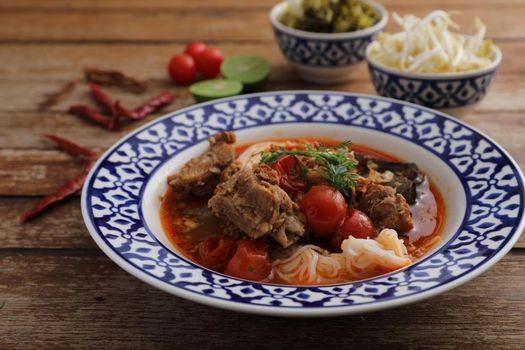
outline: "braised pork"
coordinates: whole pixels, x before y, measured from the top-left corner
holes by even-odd
[[[279,187],[279,180],[277,172],[266,165],[257,165],[252,168],[245,167],[234,173],[228,175],[226,180],[218,185],[214,195],[208,202],[208,207],[218,217],[229,221],[250,238],[255,239],[267,235],[272,236],[282,247],[288,247],[299,239],[305,232],[304,224],[299,214],[297,206],[286,192]]]
[[[362,196],[358,205],[358,208],[367,214],[374,223],[377,228],[387,228],[394,229],[401,234],[408,232],[413,228],[413,221],[408,203],[402,195],[397,193],[395,189],[389,186],[372,183],[368,183],[366,190]]]
[[[235,158],[235,149],[233,145],[236,139],[234,132],[223,132],[208,138],[210,149],[203,154],[190,160],[178,173],[168,177],[168,184],[176,189],[177,193],[190,194],[202,197],[209,196],[213,194],[215,188],[220,181],[222,171],[230,165]]]
[[[416,201],[416,186],[420,184],[424,181],[424,174],[420,171],[415,163],[393,162],[381,160],[362,154],[355,154],[358,161],[358,173],[362,176],[367,177],[370,173],[371,170],[384,174],[385,173],[391,173],[390,180],[380,183],[389,186],[395,189],[397,193],[401,194],[409,204],[414,204]]]

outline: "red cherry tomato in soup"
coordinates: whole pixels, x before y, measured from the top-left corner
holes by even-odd
[[[199,53],[200,53],[206,49],[208,47],[202,42],[198,41],[195,41],[188,43],[185,49],[184,53],[190,56],[195,59]]]
[[[174,82],[181,84],[187,84],[191,83],[194,79],[196,75],[196,65],[194,59],[190,56],[186,54],[178,54],[173,57],[170,61],[168,67],[168,71],[171,78]]]
[[[224,273],[235,277],[255,281],[262,281],[269,277],[272,269],[267,250],[265,246],[249,240],[238,240],[235,253],[225,267]]]
[[[199,244],[198,249],[198,253],[201,261],[204,266],[211,268],[218,268],[226,264],[230,258],[233,254],[235,244],[234,240],[228,237],[222,236],[214,236],[207,239]]]
[[[280,180],[279,184],[281,188],[288,192],[295,192],[303,189],[306,187],[306,183],[301,174],[300,169],[297,158],[290,156],[286,156],[277,160],[271,167],[278,172]]]
[[[313,186],[300,201],[299,205],[301,212],[306,216],[306,225],[311,232],[323,236],[333,234],[338,228],[345,216],[346,210],[346,203],[344,197],[340,192],[329,186],[323,185]]]
[[[213,78],[218,76],[220,72],[220,67],[223,61],[224,57],[221,51],[212,47],[208,47],[202,51],[197,54],[195,59],[197,66],[197,70],[201,73],[203,77],[208,78]]]
[[[362,238],[373,237],[375,234],[374,226],[370,218],[366,214],[359,210],[355,209],[349,209],[343,222],[337,231],[332,237],[330,242],[333,249],[340,249],[342,241],[351,236],[358,238]]]

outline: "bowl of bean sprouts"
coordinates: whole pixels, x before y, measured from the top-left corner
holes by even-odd
[[[367,47],[366,54],[370,75],[376,90],[380,95],[407,101],[428,107],[445,111],[456,116],[461,116],[472,109],[487,93],[502,59],[502,53],[486,36],[486,27],[480,19],[474,18],[474,34],[463,34],[458,32],[459,27],[452,19],[455,13],[436,10],[421,19],[413,15],[400,16],[394,13],[392,17],[403,30],[396,33],[383,33]]]

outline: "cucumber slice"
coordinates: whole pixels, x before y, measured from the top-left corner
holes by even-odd
[[[237,95],[241,93],[243,88],[242,84],[240,82],[231,80],[223,79],[213,79],[211,80],[206,80],[195,83],[190,86],[190,92],[198,102],[208,101],[210,100]]]
[[[252,55],[236,55],[225,58],[221,66],[221,73],[225,78],[242,82],[247,90],[250,90],[255,88],[264,82],[269,76],[271,68],[270,63],[261,57]]]

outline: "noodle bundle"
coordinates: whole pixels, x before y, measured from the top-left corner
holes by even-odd
[[[412,263],[402,240],[398,238],[397,231],[390,229],[383,229],[376,239],[360,239],[350,236],[341,245],[342,253],[330,253],[315,245],[305,245],[298,248],[286,258],[276,260],[273,264],[276,275],[287,283],[312,285],[317,284],[336,283],[348,280],[357,280],[396,270]]]

